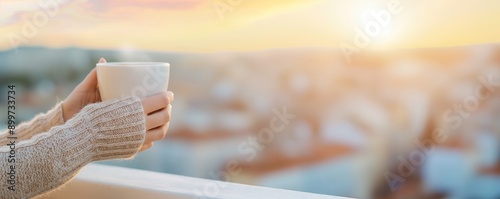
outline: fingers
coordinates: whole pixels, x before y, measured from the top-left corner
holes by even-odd
[[[171,104],[174,100],[174,96],[173,92],[169,91],[168,90],[167,94],[170,101]]]
[[[98,81],[97,78],[97,72],[95,67],[86,77],[79,85],[84,87],[82,88],[89,91],[94,90],[97,88]]]
[[[166,135],[169,125],[168,123],[160,127],[153,129],[149,131],[147,131],[146,136],[144,143],[150,143],[164,139]]]
[[[140,151],[146,150],[152,147],[153,142],[164,139],[166,135],[169,125],[170,118],[172,107],[170,103],[174,100],[174,96],[172,92],[168,91],[148,97],[142,99],[141,102],[143,106],[144,111],[146,115],[146,127],[147,131],[143,146],[141,147]]]
[[[144,98],[141,100],[144,110],[145,114],[147,115],[158,110],[166,108],[169,105],[170,101],[168,92],[163,92],[158,94]]]
[[[143,151],[148,149],[151,148],[154,142],[157,141],[164,139],[168,130],[170,122],[168,121],[159,127],[153,128],[147,131],[143,146],[141,147],[140,151]],[[167,108],[152,114],[153,115],[146,116],[151,118],[152,117],[158,115],[165,114],[165,112],[168,113],[168,119],[169,117],[170,119],[171,109],[172,105],[168,105],[170,106]],[[147,119],[146,123],[149,120]]]
[[[97,72],[95,67],[86,77],[81,83],[80,86],[82,86],[84,90],[88,91],[92,91],[96,89],[98,85]],[[100,58],[99,63],[106,63],[106,61],[104,58]]]
[[[168,109],[166,108],[146,116],[146,126],[147,130],[150,130],[163,125],[170,121],[170,114]]]
[[[141,152],[150,148],[153,146],[153,143],[151,142],[152,143],[144,144],[143,145],[139,151],[140,152]]]

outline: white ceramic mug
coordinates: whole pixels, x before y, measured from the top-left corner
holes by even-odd
[[[110,62],[108,63],[97,63],[97,73],[99,89],[102,101],[105,101],[126,96],[133,96],[141,98],[153,95],[167,90],[168,86],[170,64],[166,63],[154,62]]]

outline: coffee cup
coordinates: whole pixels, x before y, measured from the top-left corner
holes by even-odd
[[[127,96],[132,96],[141,98],[153,95],[167,90],[169,77],[170,67],[169,63],[153,62],[110,62],[106,63],[100,63],[96,64],[97,70],[98,86],[102,101],[110,100]]]

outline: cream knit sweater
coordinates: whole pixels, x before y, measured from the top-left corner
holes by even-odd
[[[74,177],[81,168],[92,161],[121,158],[131,158],[138,152],[145,138],[145,117],[141,102],[138,98],[129,97],[88,105],[72,118],[65,123],[63,119],[61,102],[47,113],[36,116],[32,121],[21,124],[16,128],[14,136],[18,136],[15,142],[15,164],[16,180],[15,191],[8,190],[8,173],[11,165],[8,161],[11,149],[7,144],[14,140],[6,138],[11,135],[6,131],[0,133],[0,198],[29,198],[46,193],[64,184]]]

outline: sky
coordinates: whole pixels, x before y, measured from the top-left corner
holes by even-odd
[[[250,0],[0,0],[0,50],[12,49],[18,46],[42,46],[59,48],[73,46],[96,49],[140,49],[166,51],[210,52],[219,51],[248,51],[279,48],[304,47],[321,47],[377,49],[429,48],[468,45],[500,42],[500,0],[442,0],[438,1],[422,0]]]

